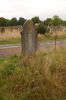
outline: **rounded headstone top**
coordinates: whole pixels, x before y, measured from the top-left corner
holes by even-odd
[[[35,26],[31,20],[28,20],[28,22],[27,20],[23,26],[23,30],[21,34],[22,40],[22,51],[24,55],[29,55],[35,53],[37,49],[37,33],[35,27]]]
[[[35,26],[33,22],[31,21],[33,20],[29,20],[25,22],[23,26],[23,32],[21,33],[26,33],[27,35],[29,31],[30,34],[30,32],[35,31]]]

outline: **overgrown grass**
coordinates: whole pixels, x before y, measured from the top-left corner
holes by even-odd
[[[40,35],[39,37],[38,35],[38,41],[46,41],[51,40],[55,40],[55,36],[50,35],[48,36],[44,35]],[[62,40],[66,39],[66,35],[59,35],[58,37],[57,35],[57,40]]]
[[[66,50],[62,51],[57,50],[57,51],[54,52],[44,53],[39,52],[34,55],[26,57],[22,56],[15,56],[8,58],[0,58],[0,100],[66,100]]]
[[[8,39],[4,40],[5,39],[0,40],[0,45],[9,44],[16,44],[21,43],[21,38],[19,37],[17,38]],[[45,35],[42,35],[38,36],[38,41],[42,41],[55,40],[55,36],[50,36],[52,35],[47,36]],[[59,40],[66,39],[66,35],[61,35],[63,36],[57,36],[57,40]]]

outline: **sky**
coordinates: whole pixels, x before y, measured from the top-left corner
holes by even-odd
[[[66,0],[0,0],[0,17],[3,17],[11,19],[11,18],[16,17],[16,18],[23,17],[27,19],[29,19],[35,16],[40,16],[38,17],[42,20],[45,20],[46,18],[50,18],[54,16],[55,15],[57,15],[61,18],[65,20],[66,20]]]

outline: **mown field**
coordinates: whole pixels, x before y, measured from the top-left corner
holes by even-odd
[[[22,56],[15,56],[17,55],[10,57],[4,58],[0,58],[0,100],[66,100],[66,49],[62,50],[61,50],[57,49],[59,50],[47,52],[41,53],[43,52],[38,52],[35,54],[31,56],[26,57]]]

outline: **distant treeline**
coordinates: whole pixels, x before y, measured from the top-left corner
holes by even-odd
[[[32,19],[35,24],[38,23],[40,24],[41,23],[45,25],[46,26],[66,26],[66,20],[62,20],[59,16],[56,15],[51,18],[47,18],[47,19],[43,21],[38,18],[40,17],[33,17]]]
[[[0,25],[1,27],[6,26],[15,26],[22,25],[23,27],[23,25],[26,20],[27,19],[22,18],[21,19],[20,17],[18,21],[17,18],[13,17],[15,18],[10,19],[6,19],[2,17],[0,17]]]
[[[55,26],[59,25],[66,26],[66,20],[62,20],[59,16],[56,15],[51,18],[47,18],[47,19],[43,21],[38,18],[40,17],[35,16],[37,17],[33,17],[31,20],[35,23],[33,24],[40,24],[41,23],[45,25],[46,26]],[[13,17],[15,18],[10,19],[6,19],[2,17],[0,17],[0,26],[15,26],[22,25],[22,27],[24,23],[27,19],[20,17],[17,21],[17,18]]]

